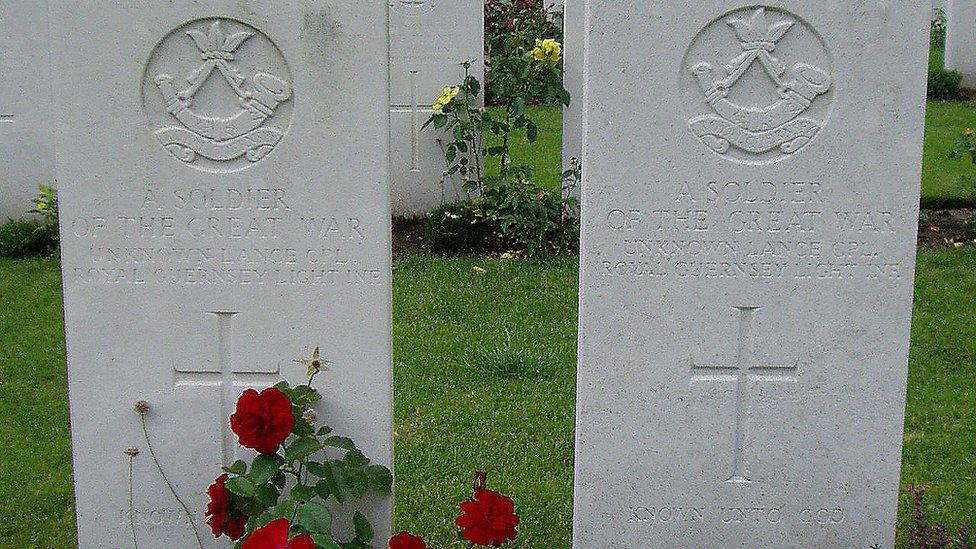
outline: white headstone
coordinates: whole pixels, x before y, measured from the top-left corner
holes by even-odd
[[[390,0],[391,70],[390,90],[392,203],[393,215],[405,217],[421,216],[445,202],[456,201],[464,196],[456,176],[445,179],[445,161],[443,147],[437,141],[442,137],[431,128],[420,129],[432,113],[431,107],[445,86],[459,84],[463,76],[462,62],[471,62],[471,74],[482,80],[484,71],[484,2],[473,0]]]
[[[141,548],[195,547],[185,515],[150,460],[133,402],[149,401],[148,429],[164,471],[190,507],[193,521],[209,547],[228,547],[212,539],[203,521],[206,487],[219,473],[219,467],[241,455],[226,420],[244,387],[264,388],[283,378],[303,382],[305,367],[292,363],[320,345],[331,364],[318,385],[324,396],[319,415],[341,435],[351,436],[374,462],[391,465],[390,280],[387,6],[383,0],[347,2],[160,2],[141,0],[115,3],[111,9],[83,0],[52,2],[58,131],[58,171],[61,189],[65,307],[75,484],[80,547],[130,547],[130,515]],[[363,505],[381,538],[390,531],[391,503],[385,499]],[[129,513],[126,446],[143,450],[133,463],[133,513]]]
[[[945,63],[946,69],[959,72],[963,77],[961,86],[965,89],[972,90],[976,89],[976,3],[972,0],[948,0],[946,8],[947,30],[946,34]]]
[[[563,83],[571,98],[570,105],[563,108],[562,149],[562,163],[564,171],[571,168],[573,159],[582,160],[582,132],[584,101],[582,68],[583,64],[584,30],[584,0],[567,0],[563,8],[564,47],[563,52]],[[573,194],[578,197],[582,189],[571,189]]]
[[[10,218],[22,218],[32,206],[32,198],[36,195],[39,184],[54,185],[54,154],[52,142],[52,104],[51,69],[46,0],[26,1],[0,0],[0,224]]]
[[[585,75],[583,232],[574,547],[601,547],[893,547],[895,535],[919,197],[929,6],[926,0],[857,3],[855,13],[816,2],[789,0],[765,8],[726,2],[589,2]],[[650,47],[635,47],[637,37],[653,37]]]

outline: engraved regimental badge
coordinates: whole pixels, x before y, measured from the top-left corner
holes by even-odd
[[[823,129],[833,102],[832,62],[828,50],[815,30],[799,18],[782,10],[760,7],[736,10],[712,22],[696,37],[685,58],[682,69],[682,94],[689,116],[688,125],[696,137],[715,153],[744,164],[766,164],[788,158],[809,143]]]
[[[239,171],[265,158],[283,138],[290,124],[293,90],[288,66],[279,50],[268,37],[249,25],[228,18],[195,21],[175,30],[160,43],[150,60],[144,81],[143,100],[159,142],[176,158],[193,167],[210,172],[228,172]]]

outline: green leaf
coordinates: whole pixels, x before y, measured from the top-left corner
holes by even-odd
[[[286,518],[290,520],[295,513],[296,503],[288,499],[285,499],[280,502],[269,511],[273,518]]]
[[[315,486],[317,494],[322,500],[328,500],[329,497],[334,495],[334,482],[332,482],[332,477],[331,473],[327,473],[327,479],[320,480]]]
[[[333,430],[331,427],[324,425],[317,431],[317,436],[324,436],[332,432]]]
[[[301,505],[298,509],[296,517],[297,522],[309,533],[327,534],[331,534],[332,530],[332,514],[328,508],[321,504],[314,502],[310,502]]]
[[[381,465],[372,465],[366,468],[366,474],[369,481],[369,486],[375,491],[381,494],[387,494],[391,493],[394,480],[392,473],[389,469]]]
[[[343,460],[346,464],[352,467],[362,467],[368,464],[369,460],[360,450],[356,449],[357,450],[352,450],[346,453]]]
[[[246,463],[242,460],[236,460],[232,465],[222,468],[225,472],[237,475],[242,476],[246,474],[247,467]]]
[[[249,477],[255,485],[259,485],[264,484],[272,480],[278,472],[281,464],[279,455],[267,455],[263,454],[256,457],[252,463]]]
[[[306,467],[309,473],[317,477],[322,478],[326,475],[328,470],[327,466],[317,462],[311,461],[306,463]]]
[[[246,477],[236,477],[226,481],[224,485],[226,489],[235,495],[246,498],[252,498],[255,494],[255,485]]]
[[[283,489],[286,483],[287,479],[283,471],[279,471],[276,475],[271,481],[278,489]]]
[[[374,530],[368,519],[358,511],[354,514],[354,524],[356,537],[364,542],[369,543],[374,538]]]
[[[534,143],[537,139],[538,135],[538,129],[537,125],[533,122],[529,120],[526,123],[527,138],[530,143]]]
[[[317,492],[314,486],[310,486],[299,484],[292,488],[289,495],[290,499],[302,503],[307,502],[317,495]]]
[[[316,549],[342,549],[342,547],[331,538],[331,535],[317,534],[309,534],[315,544]]]
[[[368,478],[363,470],[357,468],[355,469],[346,469],[345,472],[350,491],[353,496],[358,499],[364,497],[365,494],[368,488]]]
[[[325,446],[343,449],[346,450],[354,450],[355,446],[354,442],[350,438],[344,437],[332,436],[325,440],[322,444]]]
[[[285,461],[289,463],[303,459],[317,452],[321,449],[321,445],[316,440],[308,438],[301,438],[296,440],[285,449]]]
[[[270,484],[262,484],[256,488],[255,496],[258,501],[265,506],[270,508],[276,505],[280,496],[280,493],[276,487]]]

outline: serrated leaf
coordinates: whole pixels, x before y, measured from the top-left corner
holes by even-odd
[[[368,478],[363,470],[357,468],[355,469],[346,469],[346,475],[350,490],[353,496],[358,499],[364,497],[365,494],[368,488]]]
[[[318,437],[319,436],[324,436],[332,432],[333,430],[331,427],[323,425],[317,432]]]
[[[325,465],[317,462],[308,462],[306,465],[307,471],[311,474],[317,477],[322,478],[327,473],[328,469]]]
[[[285,461],[289,463],[303,459],[317,452],[321,449],[321,445],[316,440],[308,438],[301,438],[296,440],[285,449]]]
[[[258,486],[255,493],[255,497],[260,503],[269,508],[276,505],[280,496],[280,493],[276,487],[271,484],[263,484]]]
[[[296,517],[297,522],[309,533],[326,534],[331,534],[332,528],[332,514],[328,508],[316,502],[309,502],[299,506]]]
[[[356,450],[352,450],[346,453],[343,460],[346,464],[352,467],[362,467],[368,464],[370,460],[359,450],[357,448]]]
[[[355,446],[354,442],[349,438],[345,437],[333,436],[326,439],[322,444],[325,446],[343,449],[346,450],[354,450]]]
[[[370,488],[381,494],[387,494],[391,493],[394,479],[391,471],[387,468],[381,465],[372,465],[366,468],[365,472],[368,479]]]
[[[288,499],[284,499],[268,511],[273,518],[286,518],[290,520],[294,514],[296,505],[294,501]]]
[[[247,467],[246,463],[242,460],[236,460],[232,465],[222,468],[225,472],[237,475],[242,476],[246,474]]]
[[[332,539],[330,535],[316,534],[311,534],[310,536],[315,544],[317,549],[342,549],[342,547]]]
[[[279,471],[276,475],[271,481],[273,485],[280,489],[283,489],[287,481],[284,471]]]
[[[262,485],[272,480],[278,472],[281,462],[279,456],[262,454],[256,457],[252,463],[249,477],[255,485]]]
[[[353,518],[356,537],[366,543],[371,542],[374,536],[374,531],[372,526],[367,518],[363,514],[358,511],[357,510]]]
[[[226,489],[235,495],[246,498],[252,498],[255,494],[255,485],[246,477],[236,477],[226,481],[224,485]]]
[[[292,500],[303,503],[307,502],[317,495],[317,492],[314,486],[300,485],[296,485],[291,490],[289,496]]]

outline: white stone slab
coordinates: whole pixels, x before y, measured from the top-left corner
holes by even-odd
[[[947,25],[945,59],[946,68],[961,73],[963,77],[962,88],[970,90],[976,89],[976,3],[971,0],[948,0],[946,8]]]
[[[320,344],[331,365],[318,386],[325,396],[319,414],[340,434],[350,436],[378,463],[391,465],[390,280],[387,12],[385,1],[283,3],[270,1],[115,2],[111,9],[83,0],[52,2],[58,126],[58,171],[61,190],[65,305],[74,468],[80,547],[130,547],[126,447],[139,447],[143,453],[134,461],[134,520],[140,548],[194,547],[184,514],[150,461],[133,403],[143,398],[153,407],[146,419],[164,470],[191,507],[193,519],[209,547],[227,547],[226,540],[212,541],[203,520],[207,486],[237,453],[226,417],[243,387],[269,385],[282,377],[300,383],[303,366],[292,363]],[[209,64],[188,32],[208,33],[217,22],[232,56]],[[392,503],[387,500],[364,504],[381,540],[389,532]],[[229,119],[210,124],[204,115]]]
[[[52,101],[50,49],[48,43],[47,0],[0,0],[0,222],[13,218],[22,218],[30,208],[39,184],[54,185],[54,154],[52,144]]]
[[[782,548],[894,546],[911,311],[924,110],[929,4],[926,0],[893,3],[784,1],[763,10],[728,1],[588,2],[582,256],[574,547],[653,548],[721,547]],[[651,47],[634,47],[649,36]]]
[[[582,132],[584,101],[583,91],[584,27],[584,0],[566,0],[563,10],[564,32],[563,65],[564,73],[563,78],[564,86],[571,96],[570,106],[563,108],[562,147],[562,163],[564,171],[571,168],[573,159],[581,160],[582,150]],[[568,194],[570,190],[574,196],[579,197],[581,191],[578,187],[574,189],[566,189]]]
[[[453,177],[444,181],[445,162],[443,150],[437,141],[440,135],[431,129],[419,129],[432,113],[431,107],[445,86],[460,82],[464,74],[459,64],[466,61],[472,62],[471,73],[481,79],[484,72],[484,3],[477,0],[390,0],[391,72],[390,88],[392,205],[394,215],[406,217],[420,216],[446,201],[450,202],[462,197],[457,178]]]

